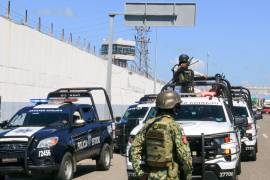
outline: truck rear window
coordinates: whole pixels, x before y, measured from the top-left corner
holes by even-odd
[[[233,109],[233,115],[237,117],[249,117],[247,110],[247,108],[246,107],[234,106]]]
[[[225,115],[223,109],[223,107],[219,105],[181,105],[177,110],[176,108],[175,119],[178,121],[206,121],[225,122],[226,120]]]
[[[133,119],[144,118],[149,108],[147,107],[130,107],[132,108],[128,108],[123,117],[125,119]]]

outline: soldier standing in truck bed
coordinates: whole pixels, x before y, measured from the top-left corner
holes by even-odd
[[[179,56],[179,62],[178,69],[174,72],[172,82],[176,84],[181,86],[181,93],[190,93],[194,92],[194,88],[191,85],[194,79],[194,74],[193,70],[189,69],[189,56],[185,54],[183,54]]]

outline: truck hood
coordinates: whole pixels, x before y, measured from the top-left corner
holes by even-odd
[[[203,133],[206,135],[228,132],[233,131],[233,129],[230,123],[225,122],[221,122],[203,121],[187,121],[183,122],[183,121],[179,124],[181,124],[184,131],[185,135],[190,136],[200,135]]]
[[[193,121],[179,122],[178,120],[178,123],[180,123],[184,131],[185,135],[190,136],[195,136],[200,135],[203,133],[206,135],[220,133],[228,132],[233,131],[233,128],[230,123],[226,122],[220,122],[202,121]],[[139,124],[131,131],[130,135],[135,135],[143,128],[144,124]]]
[[[121,120],[120,121],[116,123],[116,125],[121,124],[119,125],[128,124],[128,122],[133,122],[138,124],[142,119],[143,121],[143,118],[121,118]]]
[[[16,137],[14,138],[27,137],[32,137],[30,136],[40,137],[47,136],[57,131],[57,128],[45,127],[16,127],[18,128],[4,129],[0,129],[0,138],[8,137],[9,138]]]

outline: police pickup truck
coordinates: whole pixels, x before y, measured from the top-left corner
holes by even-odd
[[[257,135],[256,120],[258,120],[262,118],[259,114],[253,112],[253,108],[250,90],[246,88],[241,86],[232,86],[232,91],[231,91],[233,99],[233,112],[234,116],[238,117],[242,117],[246,118],[246,125],[242,127],[242,131],[241,135],[242,135],[241,141],[242,143],[242,149],[241,156],[242,160],[250,160],[254,161],[257,159],[258,145]]]
[[[50,178],[65,180],[73,179],[73,175],[76,170],[76,163],[81,160],[90,158],[96,160],[97,168],[101,170],[108,170],[110,167],[113,149],[113,115],[111,105],[106,92],[103,88],[94,87],[96,88],[68,88],[60,89],[49,94],[47,99],[34,99],[35,105],[29,107],[25,107],[18,111],[9,121],[2,123],[2,129],[0,129],[0,179],[5,179],[5,175],[20,174],[36,175],[42,173],[51,174]],[[96,104],[96,102],[103,102],[102,104]],[[109,112],[103,112],[106,108]],[[89,101],[83,104],[82,101]]]
[[[144,96],[137,102],[136,103],[129,106],[121,119],[117,122],[116,121],[116,126],[115,135],[116,133],[115,142],[115,150],[119,150],[121,154],[122,153],[125,153],[129,135],[133,128],[140,124],[144,123],[147,119],[155,117],[156,113],[155,106],[156,95],[154,94],[149,94]]]
[[[240,173],[241,169],[240,155],[241,145],[239,135],[239,133],[235,131],[234,124],[233,125],[234,120],[232,114],[224,100],[218,97],[183,97],[180,108],[176,110],[175,120],[180,123],[189,142],[191,153],[193,160],[193,178],[200,178],[210,180],[224,179],[225,180],[233,180],[237,179],[237,175]],[[138,125],[131,133],[129,143],[127,149],[127,172],[130,179],[132,179],[135,175],[130,161],[129,160],[131,144],[134,137],[143,126],[144,125]]]
[[[236,180],[241,172],[241,163],[240,159],[241,149],[241,142],[240,129],[239,127],[245,123],[246,119],[242,117],[235,118],[232,113],[233,103],[231,93],[231,85],[223,76],[217,75],[214,77],[209,77],[203,81],[194,81],[188,85],[191,87],[203,86],[204,89],[210,86],[211,90],[200,93],[180,93],[182,102],[180,107],[175,110],[175,120],[180,123],[189,142],[193,164],[193,170],[192,174],[193,178],[205,180]],[[144,126],[141,124],[133,129],[131,133],[126,155],[127,167],[127,173],[130,180],[136,177],[130,161],[129,161],[131,145],[134,137],[141,129]],[[172,83],[167,83],[161,90],[172,90],[177,91],[178,87]],[[142,157],[142,169],[145,166],[144,157]]]
[[[246,125],[243,129],[241,141],[242,145],[242,150],[241,155],[242,159],[255,161],[257,158],[258,145],[257,144],[257,130],[255,120],[255,118],[252,112],[248,107],[247,103],[245,101],[241,100],[234,100],[233,103],[233,115],[236,117],[243,117],[247,119]]]

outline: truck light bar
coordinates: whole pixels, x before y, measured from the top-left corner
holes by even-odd
[[[68,97],[70,98],[53,98],[49,99],[49,102],[52,103],[68,103],[77,102],[78,100],[78,98],[72,98]]]
[[[33,103],[48,103],[48,99],[30,99],[30,102]]]
[[[204,97],[212,97],[217,95],[216,92],[206,91],[204,92],[203,92],[200,94]]]
[[[77,102],[78,100],[78,98],[53,98],[49,99],[30,99],[30,102],[33,103],[68,103]]]

